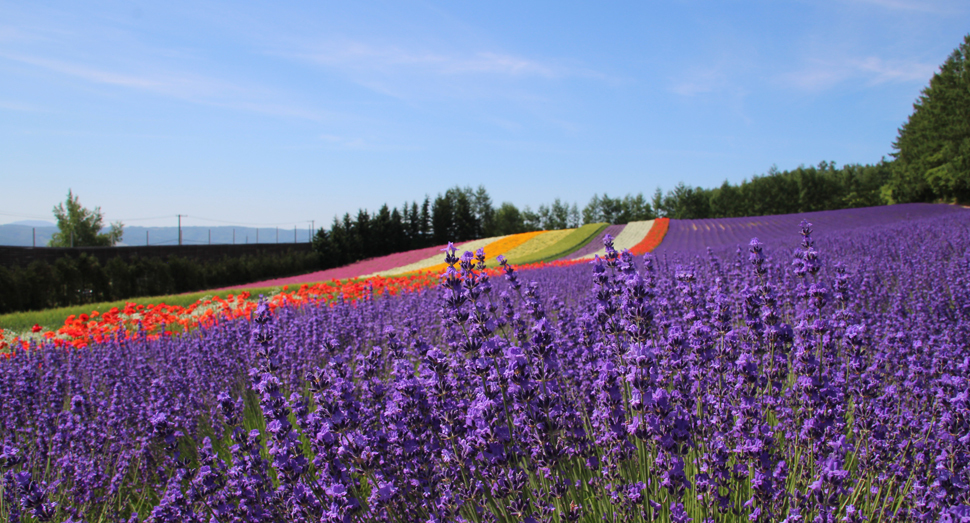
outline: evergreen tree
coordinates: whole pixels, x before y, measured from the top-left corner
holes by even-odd
[[[445,195],[439,194],[434,201],[431,211],[431,223],[433,231],[434,244],[443,244],[456,240],[454,232],[454,209],[452,200]]]
[[[432,245],[432,221],[430,211],[430,199],[427,194],[422,204],[418,224],[419,222],[419,233],[421,238],[420,247],[426,247]]]
[[[970,33],[931,79],[929,86],[923,89],[908,120],[899,130],[898,137],[892,146],[895,150],[891,178],[884,190],[885,196],[892,202],[932,201],[937,200],[968,202],[970,198],[970,63]]]
[[[367,257],[380,256],[394,251],[398,238],[392,229],[392,223],[391,212],[385,202],[372,219],[371,224],[371,242],[367,253]]]
[[[476,236],[479,237],[488,237],[495,236],[494,230],[494,223],[495,210],[493,209],[491,199],[483,185],[479,185],[474,194],[473,201],[473,211],[479,227]]]
[[[312,247],[314,252],[318,254],[320,260],[320,264],[323,269],[336,266],[335,258],[337,254],[331,241],[331,235],[333,226],[329,232],[321,227],[316,232],[312,240]],[[337,223],[335,218],[335,224]]]
[[[354,235],[355,236],[351,259],[353,261],[358,261],[369,257],[373,249],[372,238],[372,225],[369,213],[363,209],[359,209],[356,221],[353,227]]]
[[[452,201],[453,216],[452,220],[453,226],[453,234],[449,241],[465,241],[477,238],[480,231],[480,226],[474,213],[472,200],[474,196],[470,188],[463,189],[456,187],[448,190],[445,197]]]

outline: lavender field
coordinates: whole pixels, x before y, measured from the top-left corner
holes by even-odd
[[[655,252],[659,255],[667,253],[703,252],[709,247],[718,251],[724,248],[732,249],[746,245],[753,237],[776,246],[795,247],[801,241],[797,221],[804,219],[812,223],[815,233],[824,241],[837,238],[842,234],[862,228],[910,223],[917,220],[947,215],[966,216],[969,211],[963,207],[948,205],[916,203],[888,206],[813,212],[796,215],[780,215],[734,218],[683,220],[671,220],[668,232],[663,242]]]
[[[456,252],[440,289],[328,306],[268,310],[264,305],[252,321],[240,320],[158,341],[122,340],[77,351],[45,346],[0,362],[0,468],[3,473],[0,521],[417,522],[783,521],[787,522],[970,521],[970,210],[944,206],[894,207],[749,219],[762,225],[739,227],[736,219],[673,222],[662,248],[640,260],[616,251],[596,263],[527,271],[490,279],[479,271],[484,259]]]

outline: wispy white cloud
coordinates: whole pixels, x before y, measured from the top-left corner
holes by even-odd
[[[31,104],[13,101],[0,100],[0,110],[27,112],[46,112],[46,110]]]
[[[0,26],[0,42],[7,42],[21,40],[24,36],[23,32],[14,27],[8,26]]]
[[[814,59],[801,69],[779,75],[776,79],[783,85],[807,91],[819,91],[829,89],[848,81],[855,81],[870,86],[893,82],[927,82],[937,70],[937,65],[908,61],[887,61],[877,57],[870,56],[865,58],[846,58],[838,60],[824,60]]]
[[[871,5],[885,9],[895,11],[918,12],[934,14],[953,14],[965,11],[965,8],[961,8],[959,3],[947,1],[917,0],[849,0],[853,3]]]
[[[197,81],[193,87],[192,82],[170,76],[166,77],[148,77],[114,72],[79,64],[33,56],[4,52],[0,52],[0,57],[10,60],[39,67],[53,72],[76,77],[96,83],[149,90],[166,94],[189,94],[193,89],[197,91],[200,85]]]
[[[362,138],[348,138],[340,136],[327,134],[323,134],[318,137],[325,143],[342,149],[354,149],[358,150],[367,148],[367,145]]]
[[[482,116],[482,120],[496,126],[509,132],[518,133],[522,131],[524,126],[519,122],[504,118],[488,115]]]
[[[717,67],[702,69],[696,69],[687,73],[682,77],[676,79],[670,87],[670,91],[681,96],[693,96],[701,94],[710,93],[722,89],[728,84],[726,75],[721,67]]]
[[[0,58],[33,66],[59,74],[73,77],[93,83],[143,91],[194,103],[277,116],[290,117],[313,120],[322,120],[327,117],[323,112],[288,105],[273,101],[274,95],[265,89],[248,86],[204,76],[181,72],[167,72],[157,69],[147,73],[133,72],[121,72],[102,67],[56,59],[0,51]]]
[[[871,83],[876,84],[887,82],[927,82],[938,69],[937,65],[933,64],[913,62],[887,62],[877,57],[869,57],[864,59],[851,61],[851,65],[861,72],[869,76]]]
[[[667,90],[672,93],[684,97],[693,97],[703,95],[717,95],[737,98],[742,97],[745,91],[742,86],[751,76],[757,65],[752,59],[758,52],[748,44],[738,39],[727,37],[717,37],[713,55],[702,61],[698,61],[693,64],[680,66],[669,79]]]
[[[491,52],[481,52],[465,54],[442,53],[431,51],[412,50],[394,46],[377,46],[355,41],[344,41],[321,45],[312,50],[293,53],[292,56],[313,62],[320,65],[356,70],[389,71],[396,69],[421,70],[427,73],[446,75],[469,74],[491,74],[513,76],[537,76],[551,78],[574,74],[575,71],[515,55]]]
[[[414,45],[397,45],[375,44],[357,40],[333,40],[321,43],[292,42],[268,52],[272,55],[307,64],[323,72],[343,78],[367,90],[408,103],[440,102],[451,99],[466,100],[503,99],[529,107],[550,103],[548,86],[574,79],[587,79],[616,86],[624,81],[583,66],[560,61],[540,59],[495,50],[467,51],[442,50]]]

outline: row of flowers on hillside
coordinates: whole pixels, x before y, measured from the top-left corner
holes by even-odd
[[[0,357],[10,357],[18,350],[28,350],[32,344],[51,342],[58,346],[84,348],[90,344],[107,340],[144,337],[154,339],[214,325],[223,320],[251,316],[257,305],[256,299],[248,291],[234,295],[205,297],[188,306],[168,305],[162,303],[145,305],[128,303],[122,308],[116,307],[105,313],[93,311],[89,314],[70,315],[62,326],[53,330],[36,324],[30,333],[18,333],[0,329]],[[425,270],[404,275],[391,277],[374,276],[366,278],[346,280],[334,280],[312,284],[304,284],[294,291],[285,285],[279,292],[267,296],[267,303],[271,309],[287,306],[317,305],[325,303],[332,305],[338,301],[354,302],[378,295],[394,295],[425,290],[438,284],[440,273],[433,271]],[[560,260],[517,266],[517,271],[588,263],[588,260]],[[502,269],[498,267],[485,270],[492,276],[502,275]]]

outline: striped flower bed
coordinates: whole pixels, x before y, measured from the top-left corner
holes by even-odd
[[[538,236],[546,231],[532,231],[529,232],[514,234],[504,237],[486,246],[485,251],[486,256],[491,259],[500,255],[504,255],[521,246]]]
[[[495,260],[499,255],[503,255],[510,250],[515,248],[525,243],[544,231],[535,231],[504,236],[482,247],[487,258],[493,263],[489,265],[493,267],[498,264]],[[442,262],[422,270],[420,272],[439,274],[446,270],[447,264]],[[458,248],[459,255],[467,251],[474,252],[478,249],[472,247],[471,243],[463,245]]]
[[[602,238],[608,233],[614,236],[614,245],[617,250],[628,248],[631,252],[651,234],[657,236],[650,239],[651,250],[658,245],[666,230],[657,230],[659,225],[668,219],[635,222],[625,225],[591,224],[575,229],[530,232],[480,239],[456,245],[460,253],[485,248],[488,267],[498,266],[496,259],[499,255],[505,256],[511,264],[521,266],[541,262],[581,260],[590,259],[597,254],[603,256]],[[291,285],[357,278],[390,277],[419,273],[438,273],[445,269],[441,252],[444,246],[434,246],[360,261],[349,265],[301,275],[257,282],[231,287],[238,289]]]
[[[610,234],[614,236],[613,246],[618,251],[629,250],[633,248],[645,239],[654,225],[655,220],[647,220],[645,221],[638,221],[627,224],[616,234]],[[598,238],[582,249],[573,254],[569,259],[592,259],[596,256],[604,257],[606,253],[602,243],[602,239],[603,233]],[[597,246],[599,249],[592,249]]]
[[[217,291],[233,289],[257,288],[273,286],[298,285],[305,283],[326,282],[333,280],[341,280],[361,277],[365,275],[376,276],[382,271],[388,271],[406,265],[426,260],[431,258],[438,259],[445,245],[437,246],[403,252],[364,260],[348,265],[300,275],[257,282],[244,285],[239,285],[214,290]]]
[[[581,259],[592,258],[594,253],[605,250],[603,246],[603,240],[607,234],[614,238],[618,237],[627,226],[624,224],[614,224],[607,227],[588,243],[570,255],[565,258],[570,259]]]
[[[519,246],[506,252],[504,255],[512,264],[520,264],[535,253],[545,249],[555,244],[576,229],[563,229],[565,230],[542,231],[531,239]],[[498,263],[489,255],[489,258],[493,260],[493,265]]]
[[[589,243],[589,242],[610,225],[605,223],[599,223],[585,225],[579,228],[572,230],[557,242],[543,249],[526,256],[516,259],[509,258],[510,263],[517,264],[525,264],[558,260],[566,257]]]
[[[387,277],[394,276],[421,271],[426,271],[439,264],[442,263],[443,255],[440,247],[437,252],[422,260],[402,266],[363,276],[365,277],[380,276]],[[459,251],[473,251],[484,247],[490,243],[504,237],[491,237],[471,241],[456,245]]]
[[[664,217],[656,219],[645,238],[630,249],[631,254],[636,255],[642,255],[652,251],[660,245],[666,235],[669,225],[669,219]]]

